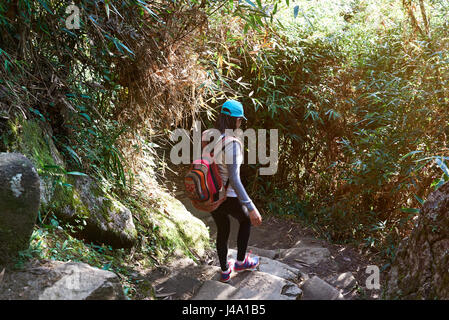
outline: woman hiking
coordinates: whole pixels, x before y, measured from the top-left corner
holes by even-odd
[[[224,185],[228,185],[226,193],[227,198],[217,209],[211,212],[213,218],[217,227],[217,237],[216,244],[221,270],[220,282],[229,282],[232,271],[254,270],[259,264],[259,257],[250,255],[246,253],[251,228],[251,224],[258,227],[262,222],[262,218],[259,212],[249,197],[240,179],[240,166],[243,161],[243,154],[242,145],[237,141],[233,141],[227,145],[221,155],[227,161],[217,161],[220,175]],[[221,133],[224,138],[227,134],[226,131],[239,129],[244,118],[243,107],[240,102],[233,100],[228,100],[223,105],[215,126]],[[230,222],[229,215],[236,219],[240,223],[237,240],[237,261],[228,261],[227,257],[228,251],[228,241],[230,230]]]

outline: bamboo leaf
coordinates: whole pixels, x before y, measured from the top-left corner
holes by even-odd
[[[75,151],[70,147],[66,145],[65,148],[69,153],[74,160],[79,164],[77,165],[81,165],[82,163],[81,159]]]
[[[88,175],[84,173],[75,171],[73,171],[65,173],[68,175],[83,176],[88,177]]]
[[[422,205],[424,204],[424,200],[415,194],[414,196],[417,201]]]
[[[402,208],[401,211],[405,213],[419,213],[420,210],[416,208]]]
[[[126,46],[121,42],[117,40],[118,44],[123,48],[129,53],[134,56],[135,55],[133,51],[132,51]]]
[[[109,4],[106,0],[105,2],[105,8],[107,17],[109,20],[110,15],[110,11]]]
[[[85,113],[80,113],[81,117],[82,116],[90,122],[91,122],[91,119],[89,115]]]
[[[246,0],[247,3],[254,7],[256,7],[256,6],[252,1],[248,0]]]
[[[448,168],[442,159],[438,158],[436,158],[435,161],[439,167],[443,170],[444,174],[449,178],[449,170]]]
[[[294,17],[295,19],[298,15],[299,11],[299,6],[298,5],[294,7]]]
[[[400,160],[402,160],[415,154],[424,152],[425,151],[417,150],[416,151],[412,151],[403,156]]]
[[[52,15],[54,14],[48,6],[47,2],[43,0],[38,0],[38,1],[44,8],[44,9]]]

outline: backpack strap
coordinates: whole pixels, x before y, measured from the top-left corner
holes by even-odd
[[[242,145],[239,139],[235,137],[230,136],[226,136],[222,138],[224,139],[220,139],[219,142],[222,140],[224,140],[224,143],[222,149],[218,151],[217,155],[224,152],[225,148],[231,143],[235,141],[239,144],[240,147],[242,152],[243,152],[242,147]],[[215,155],[214,156],[215,158]]]
[[[208,140],[203,140],[204,136],[206,133],[206,132],[210,130],[209,128],[208,130],[204,131],[202,135],[201,141],[202,145],[201,149],[203,150],[205,146],[206,146],[210,143],[209,142]],[[222,133],[219,138],[214,144],[212,148],[213,151],[215,148],[221,141],[225,135],[225,133]]]

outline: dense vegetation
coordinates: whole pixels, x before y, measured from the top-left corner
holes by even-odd
[[[207,126],[212,124],[215,110],[227,98],[238,98],[244,103],[250,128],[279,129],[280,155],[277,175],[257,176],[255,166],[246,166],[244,172],[249,192],[264,213],[287,214],[307,222],[331,240],[367,245],[391,257],[399,239],[411,229],[414,216],[428,193],[448,177],[449,171],[444,163],[448,130],[449,31],[447,19],[449,6],[445,1],[431,0],[272,1],[212,1],[74,0],[80,11],[80,29],[67,29],[66,0],[8,0],[0,2],[0,151],[10,151],[18,118],[37,119],[50,133],[68,165],[67,169],[42,163],[38,173],[58,178],[69,173],[89,175],[104,183],[113,192],[142,210],[142,195],[136,191],[139,182],[133,179],[143,156],[155,158],[156,175],[164,175],[168,152],[157,145],[167,144],[170,131],[178,127],[190,128],[192,120],[200,118]],[[51,212],[41,212],[43,226],[50,225]]]
[[[441,156],[446,156],[448,58],[447,4],[437,1],[326,1],[311,2],[302,1],[280,13],[279,21],[268,25],[260,34],[239,36],[229,28],[224,40],[229,46],[217,48],[217,67],[239,83],[228,82],[250,109],[249,126],[260,128],[278,128],[280,133],[280,154],[279,169],[276,175],[257,177],[253,169],[248,172],[250,187],[267,212],[295,215],[316,226],[331,240],[362,243],[392,257],[397,241],[413,227],[412,219],[428,193],[447,178],[447,169]],[[231,61],[238,65],[232,68],[228,67]]]

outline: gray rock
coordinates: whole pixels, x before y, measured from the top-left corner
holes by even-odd
[[[233,286],[229,284],[213,280],[209,280],[204,282],[200,289],[191,300],[227,300],[237,292],[237,289]]]
[[[95,268],[83,263],[77,263],[71,262],[57,265],[54,271],[60,274],[61,278],[49,287],[45,288],[38,298],[40,300],[111,300],[124,299],[123,289],[117,276],[112,272]]]
[[[0,264],[7,263],[16,256],[19,251],[28,248],[30,238],[37,216],[40,203],[40,186],[39,177],[32,163],[24,156],[18,153],[0,153],[0,258]]]
[[[338,289],[340,289],[342,292],[344,294],[351,291],[352,290],[357,286],[357,281],[351,272],[345,272],[347,273],[338,274],[333,276],[329,278],[327,282]]]
[[[237,274],[232,274],[230,282],[225,284],[218,281],[210,280],[206,281],[195,295],[192,300],[294,300],[301,296],[302,292],[296,284],[287,280],[262,272],[254,271],[252,272],[244,272]]]
[[[302,263],[306,266],[313,266],[317,265],[321,263],[336,264],[331,258],[330,252],[327,248],[319,247],[307,246],[302,247],[296,247],[288,249],[280,249],[279,260],[289,264],[293,264]]]
[[[290,283],[292,284],[286,284],[288,285],[284,286],[281,293],[284,295],[291,297],[292,297],[297,300],[300,300],[302,297],[303,292],[302,291],[297,285]]]
[[[445,183],[435,191],[429,194],[419,213],[415,226],[409,236],[403,239],[400,243],[390,270],[386,276],[386,283],[385,294],[387,299],[423,299],[427,300],[442,299],[449,299],[449,221],[449,183]]]
[[[248,246],[248,250],[251,250],[253,254],[271,259],[277,259],[279,256],[280,249],[275,250],[271,250],[263,249],[251,246]]]
[[[252,271],[254,272],[249,272],[238,274],[235,278],[231,279],[232,283],[238,289],[231,299],[254,300],[295,300],[297,297],[291,294],[294,294],[293,287],[298,287],[294,283],[276,276],[264,272]],[[301,295],[301,290],[297,289],[297,295]],[[286,291],[289,295],[285,295]]]
[[[28,119],[26,120],[20,121],[20,130],[18,130],[13,146],[14,150],[23,154],[30,160],[37,169],[48,171],[44,166],[58,167],[61,169],[66,169],[63,158],[57,149],[53,142],[53,134],[50,126],[42,122]],[[55,176],[49,175],[41,175],[40,180],[41,208],[43,212],[51,208],[46,206],[51,206],[51,202],[55,187]]]
[[[102,242],[117,247],[130,247],[137,241],[137,234],[132,219],[131,212],[111,195],[104,192],[96,182],[90,178],[67,175],[59,176],[57,182],[54,176],[47,174],[40,177],[41,213],[50,212],[55,213],[57,217],[75,227],[81,232],[77,233],[91,242]],[[31,120],[21,122],[21,133],[17,136],[15,148],[26,155],[39,170],[49,171],[45,166],[53,167],[57,172],[70,171],[66,167],[63,158],[53,143],[51,127]]]
[[[264,256],[260,256],[260,263],[258,269],[258,271],[266,273],[288,280],[297,280],[302,277],[304,278],[308,276],[300,270],[279,261],[268,258]],[[233,259],[236,259],[237,250],[233,249],[228,249],[228,256]],[[254,250],[254,253],[259,252]]]
[[[44,261],[32,266],[27,266],[24,270],[6,272],[4,281],[0,285],[0,299],[4,299],[49,300],[121,300],[125,299],[124,293],[118,277],[112,272],[92,267],[87,264],[83,263],[51,261]]]
[[[323,280],[316,276],[313,277],[307,280],[302,284],[301,288],[303,292],[302,300],[344,300],[343,296],[338,289],[333,287]]]
[[[308,277],[305,273],[298,269],[290,266],[279,261],[274,260],[263,257],[260,257],[260,263],[258,269],[259,271],[271,274],[284,279],[296,281],[302,278],[304,279]]]
[[[75,177],[72,190],[59,190],[57,197],[60,201],[56,200],[57,206],[55,210],[58,217],[72,224],[80,224],[75,221],[84,221],[85,225],[80,233],[84,237],[91,241],[102,242],[117,247],[132,247],[137,240],[137,233],[130,210],[112,196],[103,191],[97,183],[92,179],[88,177]]]

